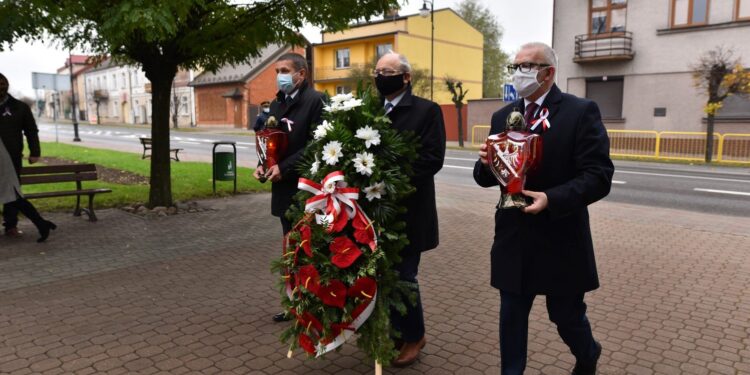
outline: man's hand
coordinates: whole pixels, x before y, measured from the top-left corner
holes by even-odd
[[[262,165],[259,165],[256,169],[253,174],[253,177],[260,181],[261,177],[265,177],[265,171]]]
[[[488,165],[487,154],[488,156],[487,149],[487,145],[488,144],[484,143],[480,146],[480,150],[478,154],[479,154],[480,162],[486,166]]]
[[[533,199],[533,203],[526,207],[522,208],[522,212],[530,214],[537,214],[543,210],[548,207],[548,199],[545,192],[538,192],[523,190],[521,193]]]
[[[38,162],[40,158],[40,157],[29,156],[28,160],[29,162],[29,164],[34,164]]]
[[[266,177],[273,182],[277,182],[282,179],[280,178],[282,177],[281,172],[278,165],[274,165],[273,167],[269,168],[269,169],[266,173]]]

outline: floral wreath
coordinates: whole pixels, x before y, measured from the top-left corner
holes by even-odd
[[[360,86],[361,98],[350,94],[333,96],[324,108],[324,121],[313,131],[313,140],[307,144],[304,156],[298,167],[301,177],[298,184],[300,191],[295,197],[296,202],[286,214],[295,225],[285,238],[283,255],[272,267],[282,274],[282,303],[295,322],[283,332],[281,340],[289,345],[289,356],[297,348],[301,348],[311,357],[319,357],[338,348],[357,332],[357,344],[368,356],[379,364],[391,362],[397,354],[392,339],[399,336],[390,323],[390,310],[406,311],[405,301],[415,298],[410,284],[400,281],[392,266],[400,260],[399,251],[406,245],[405,224],[399,216],[406,211],[401,201],[415,190],[410,183],[411,163],[417,158],[415,137],[410,133],[402,134],[393,129],[378,99],[369,88],[362,91]]]

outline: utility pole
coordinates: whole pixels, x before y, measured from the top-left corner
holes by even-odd
[[[78,124],[76,110],[75,89],[73,71],[73,66],[72,55],[69,49],[69,57],[68,61],[70,77],[71,89],[71,110],[72,120],[74,128],[74,137],[73,142],[80,142]]]

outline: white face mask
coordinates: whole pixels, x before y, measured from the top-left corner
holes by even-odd
[[[526,98],[532,94],[541,87],[541,83],[538,82],[536,77],[539,71],[537,70],[533,70],[527,73],[523,73],[517,69],[512,76],[512,83],[514,88],[520,97]]]

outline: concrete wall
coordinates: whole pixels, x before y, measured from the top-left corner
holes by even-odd
[[[609,76],[624,76],[623,103],[623,116],[626,121],[607,123],[609,129],[631,129],[701,131],[705,130],[703,107],[707,98],[699,89],[695,88],[691,74],[692,67],[703,53],[720,45],[735,48],[735,56],[742,56],[746,66],[750,66],[750,44],[746,41],[750,33],[750,21],[734,21],[735,0],[711,0],[707,26],[683,28],[671,26],[671,1],[629,0],[627,7],[626,31],[632,32],[634,57],[631,61],[586,63],[577,64],[573,61],[575,50],[575,36],[588,33],[589,1],[556,1],[554,12],[553,45],[559,57],[558,84],[562,90],[580,96],[585,96],[586,78]],[[719,131],[750,132],[750,119],[740,122],[718,124]],[[653,107],[667,107],[667,117],[653,117]]]

